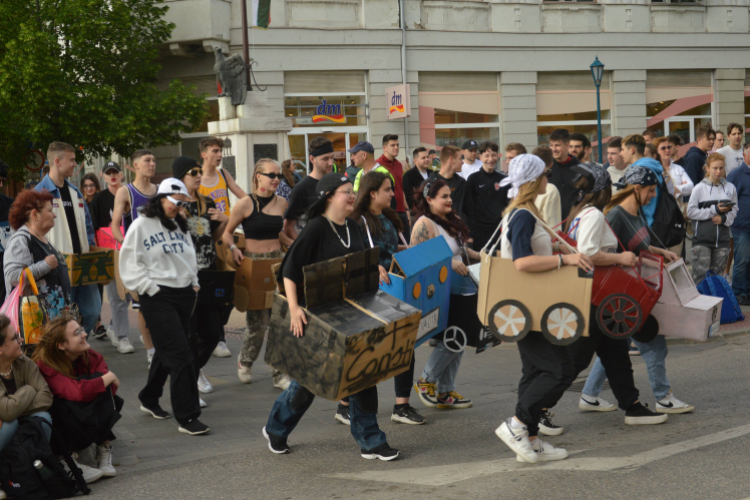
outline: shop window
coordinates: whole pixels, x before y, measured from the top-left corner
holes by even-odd
[[[473,140],[477,142],[492,141],[499,144],[500,138],[499,119],[498,115],[493,115],[456,111],[434,108],[435,128],[435,146],[442,147],[449,145],[460,147],[466,140]]]
[[[285,116],[292,118],[294,127],[333,127],[366,125],[368,107],[364,95],[336,96],[323,96],[285,96]]]
[[[647,128],[655,132],[658,137],[668,135],[676,135],[681,138],[683,145],[691,143],[695,141],[695,130],[705,123],[711,122],[712,108],[712,103],[710,102],[699,105],[683,111],[679,111],[679,104],[680,99],[672,99],[674,100],[663,101],[647,104],[647,117],[653,118],[661,114],[664,119],[650,124]],[[671,106],[677,112],[671,116],[669,111]]]
[[[571,113],[552,115],[538,115],[537,120],[537,124],[538,144],[548,144],[550,136],[555,129],[566,129],[570,134],[577,133],[582,133],[592,142],[592,158],[594,161],[601,162],[598,158],[598,136],[596,111],[591,112]],[[611,137],[611,125],[610,110],[601,110],[602,135],[603,143],[606,138]]]

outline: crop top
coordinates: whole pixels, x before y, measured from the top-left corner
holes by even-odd
[[[270,196],[266,198],[250,195],[253,202],[253,211],[250,216],[241,221],[244,232],[246,238],[256,240],[279,240],[279,234],[283,228],[283,216],[279,215],[271,215],[261,212],[265,207],[275,199],[275,196]]]

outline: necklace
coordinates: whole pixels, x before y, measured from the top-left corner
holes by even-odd
[[[348,242],[346,244],[339,234],[334,225],[332,221],[326,216],[326,218],[328,221],[332,229],[340,241],[343,246],[347,249],[349,249],[351,243],[351,239],[349,230],[348,225],[345,220],[344,225],[346,226],[347,234],[347,238]]]
[[[6,373],[0,372],[0,376],[7,379],[11,374],[13,369],[13,365],[11,363],[10,368],[11,369],[7,372]]]

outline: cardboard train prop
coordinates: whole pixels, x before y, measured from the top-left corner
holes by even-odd
[[[334,401],[372,386],[407,370],[411,363],[421,316],[420,310],[378,289],[379,281],[378,258],[378,247],[304,267],[304,294],[306,305],[305,311],[308,323],[304,328],[304,335],[297,339],[290,330],[289,303],[282,293],[274,293],[265,362],[289,376],[317,396]]]
[[[280,263],[282,259],[264,259],[254,260],[246,256],[239,267],[235,265],[230,251],[221,240],[216,243],[217,255],[217,266],[220,271],[237,271],[234,275],[234,292],[232,301],[239,312],[250,310],[259,310],[268,309],[272,307],[276,284],[273,267]],[[245,244],[244,234],[234,233],[234,242],[244,254]]]

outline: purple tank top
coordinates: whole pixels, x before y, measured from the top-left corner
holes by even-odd
[[[143,194],[135,188],[132,184],[125,185],[129,191],[130,199],[130,211],[124,215],[124,227],[126,232],[131,224],[138,218],[140,208],[147,204],[152,197]]]

